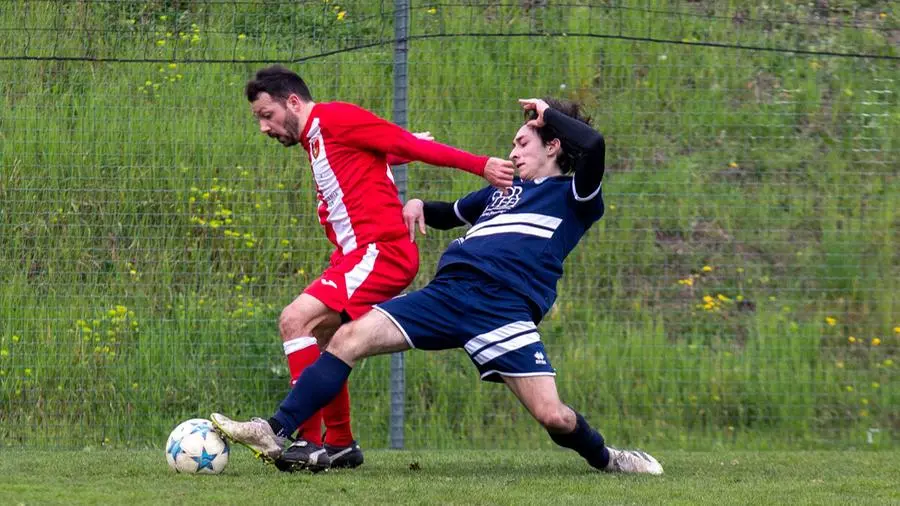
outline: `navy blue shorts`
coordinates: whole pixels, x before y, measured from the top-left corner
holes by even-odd
[[[426,350],[464,349],[481,373],[481,378],[486,381],[503,382],[501,376],[555,376],[555,371],[551,366],[533,319],[532,308],[526,298],[511,291],[506,287],[476,272],[455,270],[447,273],[441,273],[424,288],[393,299],[373,307],[394,322],[404,335],[411,347]]]

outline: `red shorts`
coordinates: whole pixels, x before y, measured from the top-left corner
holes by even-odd
[[[320,277],[311,283],[303,292],[314,297],[336,312],[346,312],[351,319],[356,319],[370,310],[373,305],[384,302],[398,295],[413,282],[418,270],[419,258],[417,245],[406,238],[391,242],[373,243],[355,250],[345,255],[338,253],[332,254],[331,264]]]

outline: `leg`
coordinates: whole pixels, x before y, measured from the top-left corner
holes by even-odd
[[[590,426],[583,416],[562,403],[558,395],[555,379],[550,376],[537,376],[523,377],[503,376],[503,380],[540,424],[546,428],[554,442],[563,447],[573,449],[586,459],[591,466],[604,471],[616,471],[636,473],[662,474],[662,467],[654,458],[641,451],[624,451],[606,447],[603,436]]]
[[[325,350],[352,367],[361,359],[373,356],[410,350],[410,346],[402,332],[390,318],[377,309],[368,313],[357,322],[353,322],[341,328],[327,346]]]
[[[373,310],[358,321],[340,328],[319,360],[303,373],[293,389],[269,423],[276,432],[284,433],[339,394],[355,363],[365,357],[408,349],[408,345],[399,329],[385,315]],[[354,467],[362,463],[362,454],[355,442],[344,447],[326,446],[324,456],[321,449],[309,445],[304,441],[299,441],[287,448],[276,462],[279,469],[292,471],[298,469],[320,470],[330,466],[333,457],[341,467]]]
[[[341,306],[330,306],[334,308],[340,307],[343,315],[349,317],[343,321],[357,320],[370,311],[373,305],[384,302],[401,293],[413,280],[418,268],[418,250],[415,244],[405,240],[370,244],[347,257],[331,272],[327,272],[327,284],[320,282],[307,290],[323,297],[322,301],[328,301],[333,291],[328,285],[336,284],[347,297]],[[331,461],[333,466],[354,467],[362,463],[362,453],[352,434],[349,389],[345,386],[336,398],[321,410],[326,430],[323,441],[329,454],[338,456]],[[325,336],[318,335],[320,346],[324,349],[332,334]]]
[[[282,311],[279,321],[279,327],[285,353],[288,362],[291,378],[291,386],[295,383],[300,374],[320,356],[319,346],[324,345],[330,339],[341,323],[340,314],[327,306],[313,295],[302,293]],[[300,426],[296,437],[318,446],[322,446],[322,413],[316,413]],[[349,397],[344,400],[347,405],[347,424],[349,427]]]
[[[374,310],[357,321],[343,326],[336,332],[329,345],[329,350],[324,352],[316,362],[304,370],[274,416],[268,420],[254,419],[249,422],[236,422],[218,413],[212,413],[211,418],[218,431],[230,440],[245,445],[261,458],[269,462],[294,459],[294,465],[286,465],[290,469],[307,467],[317,470],[325,469],[330,466],[330,460],[324,450],[301,444],[291,446],[287,452],[282,450],[287,437],[302,423],[337,396],[352,371],[352,364],[363,358],[379,354],[405,350],[409,348],[403,334],[389,318]],[[296,455],[287,455],[292,450]],[[332,348],[337,355],[331,353]]]
[[[352,322],[340,328],[335,334],[325,351],[317,362],[302,373],[292,390],[282,403],[274,418],[280,423],[282,430],[291,431],[335,396],[358,360],[369,356],[398,351],[403,351],[409,348],[400,330],[385,316],[377,311],[372,311],[356,322]]]
[[[544,376],[528,376],[524,377],[502,376],[505,383],[537,421],[551,434],[571,433],[575,429],[577,421],[576,413],[560,401],[554,377],[549,375]]]
[[[287,433],[333,398],[349,376],[353,365],[362,358],[378,354],[403,351],[419,344],[428,349],[447,349],[459,346],[458,331],[466,313],[465,300],[468,289],[448,290],[448,286],[432,286],[403,297],[395,298],[377,307],[358,320],[340,328],[318,360],[304,371],[276,414],[269,420],[255,419],[250,422],[237,422],[217,413],[212,413],[211,418],[218,431],[230,440],[247,446],[267,461],[285,460],[288,456],[280,444]],[[323,460],[315,465],[330,466],[330,461]]]
[[[332,309],[313,295],[302,293],[283,309],[279,319],[279,329],[283,341],[288,342],[299,337],[314,337],[320,346],[324,347],[342,323],[340,313]]]
[[[573,449],[586,459],[591,466],[600,469],[605,469],[609,462],[609,454],[602,436],[588,425],[582,416],[561,402],[558,394],[554,376],[544,376],[512,377],[504,375],[503,380],[539,423],[550,433],[551,439],[561,446]]]

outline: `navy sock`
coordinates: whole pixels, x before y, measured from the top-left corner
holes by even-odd
[[[312,364],[303,371],[290,392],[282,402],[277,412],[271,419],[280,426],[275,434],[286,437],[295,431],[298,426],[326,405],[338,395],[352,370],[350,366],[332,354],[326,351]],[[274,430],[276,424],[270,422]]]
[[[573,432],[567,434],[549,433],[552,440],[557,444],[563,447],[573,449],[583,457],[593,467],[599,469],[603,469],[609,464],[609,452],[606,447],[604,439],[598,431],[592,428],[580,413],[576,412],[576,426]]]

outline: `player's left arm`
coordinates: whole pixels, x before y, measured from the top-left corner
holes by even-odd
[[[576,201],[583,202],[592,200],[600,193],[605,167],[605,140],[601,133],[595,130],[585,123],[548,107],[543,116],[546,124],[555,130],[564,144],[564,149],[572,149],[578,153],[573,180],[573,190]]]

